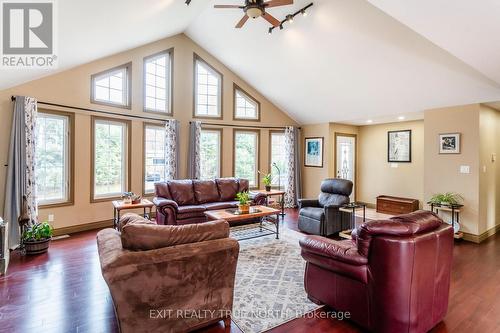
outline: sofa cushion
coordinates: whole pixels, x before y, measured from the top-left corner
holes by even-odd
[[[235,178],[220,178],[215,180],[217,184],[218,189],[220,198],[220,201],[233,201],[239,189],[239,183],[237,179]]]
[[[233,208],[237,207],[238,203],[237,201],[228,201],[226,202],[218,202],[208,203],[204,204],[207,210],[217,210],[222,209]]]
[[[304,216],[312,219],[320,221],[324,219],[325,217],[323,208],[311,207],[304,207],[306,208],[302,208],[299,213],[300,216]]]
[[[177,213],[177,219],[182,219],[200,217],[205,217],[204,213],[206,209],[205,205],[188,205],[184,206],[180,206]]]
[[[168,183],[166,182],[159,182],[154,184],[155,188],[155,196],[164,198],[169,199],[171,199],[171,195],[169,190]]]
[[[125,225],[132,224],[151,224],[156,225],[156,222],[147,219],[135,213],[126,213],[120,217],[119,226],[120,231]]]
[[[192,224],[181,226],[160,225],[140,224],[131,224],[124,226],[121,235],[122,244],[123,248],[130,250],[149,250],[183,244],[200,242],[210,240],[227,238],[229,235],[229,224],[225,221],[220,220],[199,224]]]
[[[169,190],[173,200],[177,202],[180,205],[191,205],[196,204],[195,197],[193,189],[193,184],[192,180],[185,179],[187,180],[172,180],[168,182]]]
[[[209,202],[218,202],[220,197],[219,196],[217,185],[214,180],[193,180],[193,185],[195,197],[196,201],[201,204]]]
[[[249,191],[249,180],[247,179],[239,179],[239,187],[238,191],[241,192],[245,191]]]

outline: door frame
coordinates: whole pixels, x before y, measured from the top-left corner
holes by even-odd
[[[334,176],[336,179],[337,175],[337,138],[338,136],[345,137],[353,137],[355,141],[355,148],[354,175],[354,201],[356,201],[358,196],[358,166],[357,168],[358,162],[358,139],[357,134],[345,133],[339,132],[335,132],[334,135],[334,154],[333,158],[334,162]]]

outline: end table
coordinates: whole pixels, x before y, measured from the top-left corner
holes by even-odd
[[[352,231],[356,226],[355,221],[356,223],[356,210],[361,209],[363,209],[363,222],[367,221],[366,220],[366,205],[365,203],[357,202],[353,202],[346,204],[342,205],[339,209],[339,211],[348,213],[350,214],[350,218],[349,229],[339,232],[339,236],[343,238],[351,239],[351,235]]]
[[[116,200],[112,202],[114,210],[113,227],[118,230],[119,223],[120,217],[120,213],[122,210],[143,209],[143,217],[149,219],[152,213],[152,209],[154,205],[150,200],[146,199],[142,199],[140,203],[134,204],[125,204],[120,200]],[[146,213],[146,209],[149,209],[149,213]]]

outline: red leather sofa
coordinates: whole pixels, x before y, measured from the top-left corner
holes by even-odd
[[[152,200],[156,207],[156,218],[157,224],[178,225],[207,222],[207,218],[204,214],[206,210],[216,210],[237,207],[238,202],[235,200],[236,193],[249,190],[249,183],[247,179],[229,178],[218,178],[214,180],[193,180],[189,179],[179,180],[172,180],[165,182],[160,182],[155,184],[155,198]],[[253,205],[264,205],[266,200],[265,195],[258,193],[250,193]]]
[[[336,241],[318,236],[308,236],[300,241],[302,257],[307,261],[305,276],[305,289],[310,299],[319,304],[325,304],[338,311],[349,312],[352,320],[367,330],[378,332],[426,332],[442,320],[447,312],[453,247],[453,229],[436,215],[426,211],[419,211],[385,220],[367,222],[357,228],[353,234],[353,240]]]

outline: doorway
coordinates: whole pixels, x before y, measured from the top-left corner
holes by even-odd
[[[353,189],[352,193],[350,197],[351,201],[355,201],[356,195],[356,159],[357,137],[355,134],[335,133],[335,177],[349,180],[353,182]]]

